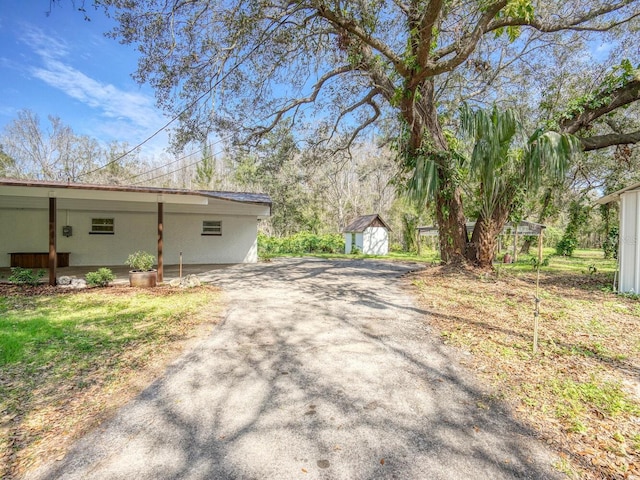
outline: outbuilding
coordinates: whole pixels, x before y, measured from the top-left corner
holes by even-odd
[[[640,182],[598,199],[597,204],[606,204],[616,201],[620,201],[618,260],[619,264],[618,291],[622,293],[640,293]]]
[[[32,268],[49,268],[49,284],[55,284],[56,268],[64,266],[107,266],[122,265],[130,253],[141,250],[156,254],[158,265],[158,280],[162,281],[163,264],[177,264],[181,255],[184,264],[222,264],[257,262],[257,234],[258,220],[269,217],[271,212],[271,198],[263,194],[125,186],[77,184],[0,178],[0,267],[21,266]]]
[[[363,254],[376,255],[386,255],[388,252],[388,241],[390,228],[378,214],[359,216],[343,229],[345,241],[345,253],[349,254],[356,249]]]

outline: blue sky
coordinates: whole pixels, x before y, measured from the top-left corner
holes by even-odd
[[[129,142],[132,146],[138,144],[168,121],[156,107],[152,90],[146,86],[139,86],[130,76],[136,67],[136,53],[133,46],[120,45],[117,41],[103,36],[113,23],[100,11],[87,7],[91,21],[85,21],[81,12],[75,11],[70,0],[54,7],[48,17],[49,0],[0,0],[0,130],[12,121],[20,109],[29,109],[38,114],[42,125],[47,126],[47,115],[58,116],[78,134],[85,134],[105,143],[114,140]],[[146,157],[157,156],[167,144],[166,134],[160,134],[144,147],[142,155]]]

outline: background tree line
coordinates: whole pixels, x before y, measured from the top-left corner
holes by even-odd
[[[265,235],[281,237],[305,231],[320,234],[339,232],[354,216],[378,212],[393,226],[392,243],[408,250],[416,250],[415,227],[434,223],[434,213],[420,208],[409,199],[401,170],[396,161],[396,152],[372,138],[368,142],[354,144],[350,150],[341,152],[327,151],[296,140],[291,126],[283,125],[266,135],[265,141],[254,148],[219,142],[204,142],[191,153],[143,159],[136,155],[102,168],[129,148],[123,144],[100,145],[98,140],[76,134],[58,118],[50,116],[44,126],[32,112],[22,111],[0,134],[0,175],[9,177],[89,183],[137,184],[182,188],[263,192],[270,194],[274,203],[272,218],[260,227]],[[575,158],[561,178],[549,179],[538,188],[535,195],[518,194],[509,220],[527,219],[555,226],[550,237],[554,247],[566,229],[574,236],[563,241],[589,247],[607,246],[610,232],[617,227],[617,213],[614,205],[595,207],[593,201],[598,196],[640,180],[640,155],[634,145],[581,155]],[[473,220],[481,207],[482,199],[470,193],[466,216]],[[479,179],[470,174],[461,181],[466,191],[471,192],[479,188]],[[473,144],[460,130],[458,134],[458,150],[471,149]],[[492,162],[491,167],[499,175],[505,175]],[[626,117],[638,115],[630,110],[623,113]]]

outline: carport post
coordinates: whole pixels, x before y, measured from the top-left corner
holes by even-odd
[[[48,260],[49,276],[49,285],[54,286],[56,285],[56,270],[57,262],[56,239],[56,235],[57,225],[56,218],[57,206],[56,197],[54,197],[52,192],[50,192],[49,203],[49,256]]]
[[[158,258],[157,281],[159,282],[163,282],[163,202],[158,202],[158,233],[157,254]]]

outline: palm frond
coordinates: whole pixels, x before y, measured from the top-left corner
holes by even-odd
[[[435,193],[439,186],[437,166],[436,162],[432,159],[421,154],[416,160],[416,163],[407,185],[407,191],[409,199],[420,205],[433,198]]]

